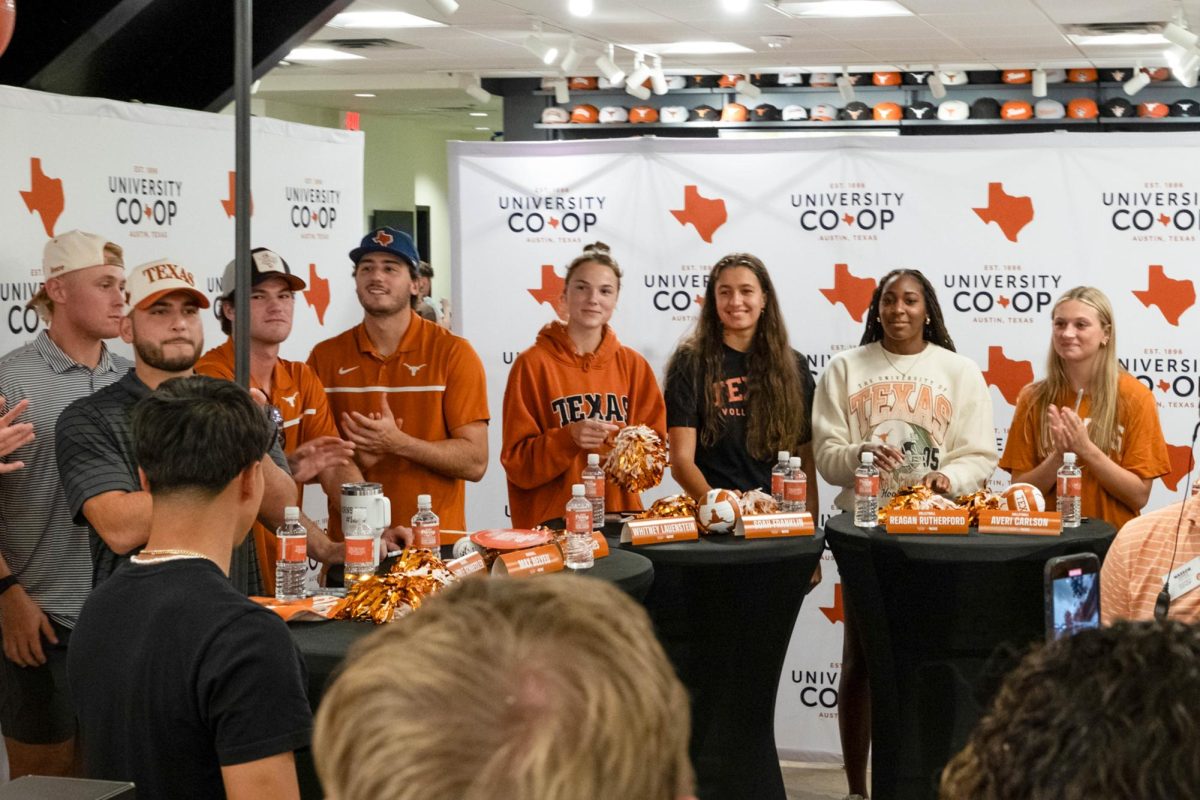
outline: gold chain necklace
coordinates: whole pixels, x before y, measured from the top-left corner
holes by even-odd
[[[893,369],[903,377],[907,378],[910,373],[929,350],[929,343],[925,341],[925,347],[916,355],[916,359],[910,364],[907,370],[901,370],[890,357],[886,349],[880,341],[880,349],[886,360]]]
[[[203,559],[215,562],[209,555],[195,551],[183,549],[161,548],[163,549],[144,550],[131,557],[131,562],[138,564],[149,564],[172,560],[189,559]]]

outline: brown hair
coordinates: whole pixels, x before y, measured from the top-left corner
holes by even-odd
[[[583,252],[572,260],[567,268],[564,280],[564,286],[569,285],[574,272],[585,263],[594,262],[605,266],[611,269],[617,278],[617,288],[619,292],[623,274],[617,262],[611,255],[609,246],[603,242],[598,241],[585,246]]]
[[[605,581],[551,575],[533,580],[468,579],[431,599],[409,617],[359,642],[346,658],[346,667],[325,695],[317,714],[313,744],[317,770],[328,796],[337,800],[422,800],[426,798],[544,800],[605,797],[669,800],[691,792],[693,779],[687,751],[690,729],[687,696],[665,655],[641,606]]]
[[[751,254],[735,253],[725,257],[716,263],[709,274],[704,302],[694,330],[678,347],[667,364],[668,384],[677,370],[687,379],[698,375],[696,387],[697,398],[703,398],[702,427],[699,432],[700,442],[709,447],[715,443],[725,423],[723,415],[718,412],[711,387],[723,380],[724,343],[723,327],[716,309],[716,283],[726,269],[745,267],[754,273],[764,293],[765,305],[747,355],[747,451],[757,460],[771,459],[778,450],[796,451],[800,443],[809,438],[810,410],[805,406],[804,386],[771,279],[763,262]]]

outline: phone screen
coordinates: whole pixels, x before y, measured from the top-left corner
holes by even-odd
[[[1072,635],[1082,630],[1100,627],[1100,606],[1099,573],[1077,565],[1071,565],[1063,575],[1055,576],[1052,581],[1052,638],[1060,638]]]

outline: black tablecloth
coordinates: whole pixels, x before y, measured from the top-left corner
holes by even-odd
[[[303,656],[308,672],[308,698],[315,713],[329,680],[354,642],[379,628],[373,624],[345,621],[328,621],[309,623],[291,623],[289,629]],[[639,554],[613,548],[609,555],[596,560],[593,568],[577,572],[578,576],[609,581],[640,602],[644,599],[654,579],[654,569],[650,561]],[[297,753],[296,759],[302,797],[306,800],[320,800],[323,796],[313,765],[310,751],[306,749]],[[530,578],[515,578],[519,580],[537,580],[537,576]],[[445,555],[449,556],[449,548],[443,548]]]
[[[990,535],[973,531],[968,535],[888,535],[882,528],[858,529],[849,513],[831,518],[825,533],[841,574],[844,596],[863,633],[871,684],[873,796],[881,800],[936,797],[937,780],[946,761],[961,748],[993,696],[999,680],[1031,644],[1044,638],[1043,569],[1048,558],[1087,551],[1103,558],[1116,532],[1110,524],[1091,520],[1058,536]]]
[[[619,545],[620,523],[610,522],[603,531],[613,547],[642,554],[654,563],[655,579],[645,602],[660,640],[692,700],[692,732],[690,752],[697,775],[697,796],[703,800],[770,800],[786,798],[774,737],[774,708],[780,675],[799,609],[824,546],[820,530],[815,536],[748,540],[730,535],[703,537],[696,541],[641,546]]]

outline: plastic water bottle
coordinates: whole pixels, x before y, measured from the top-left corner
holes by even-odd
[[[788,473],[790,453],[787,451],[778,451],[777,456],[777,464],[772,468],[771,475],[771,495],[782,512],[784,509],[784,482]]]
[[[1067,451],[1063,455],[1063,463],[1057,473],[1057,486],[1056,490],[1057,508],[1062,520],[1062,527],[1067,528],[1080,527],[1081,514],[1082,472],[1076,464],[1076,454]]]
[[[350,510],[351,516],[349,524],[344,531],[345,547],[344,581],[348,589],[360,581],[373,575],[378,567],[378,554],[373,528],[366,522],[366,508],[357,507]]]
[[[418,510],[411,520],[413,535],[413,548],[430,551],[435,555],[440,555],[440,521],[438,517],[431,509],[431,496],[427,494],[420,494],[417,499],[417,506]]]
[[[276,600],[284,602],[302,599],[305,595],[305,579],[307,572],[307,532],[299,521],[299,507],[289,506],[284,508],[284,521],[276,531],[278,553],[276,567]]]
[[[599,455],[591,452],[587,457],[587,465],[582,474],[582,481],[585,488],[585,495],[592,505],[592,529],[604,529],[606,483],[605,474],[599,465]]]
[[[592,530],[593,513],[592,504],[587,500],[584,484],[574,484],[572,488],[572,496],[565,509],[567,542],[566,543],[565,566],[570,569],[587,569],[592,567],[594,563]]]
[[[784,483],[784,497],[783,510],[788,513],[802,513],[806,511],[807,488],[807,478],[801,467],[801,458],[797,456],[791,456],[788,463],[788,473]]]
[[[859,527],[875,527],[878,523],[877,513],[880,490],[880,473],[874,465],[874,454],[870,452],[863,452],[860,456],[860,466],[855,473],[855,513],[854,524]]]

